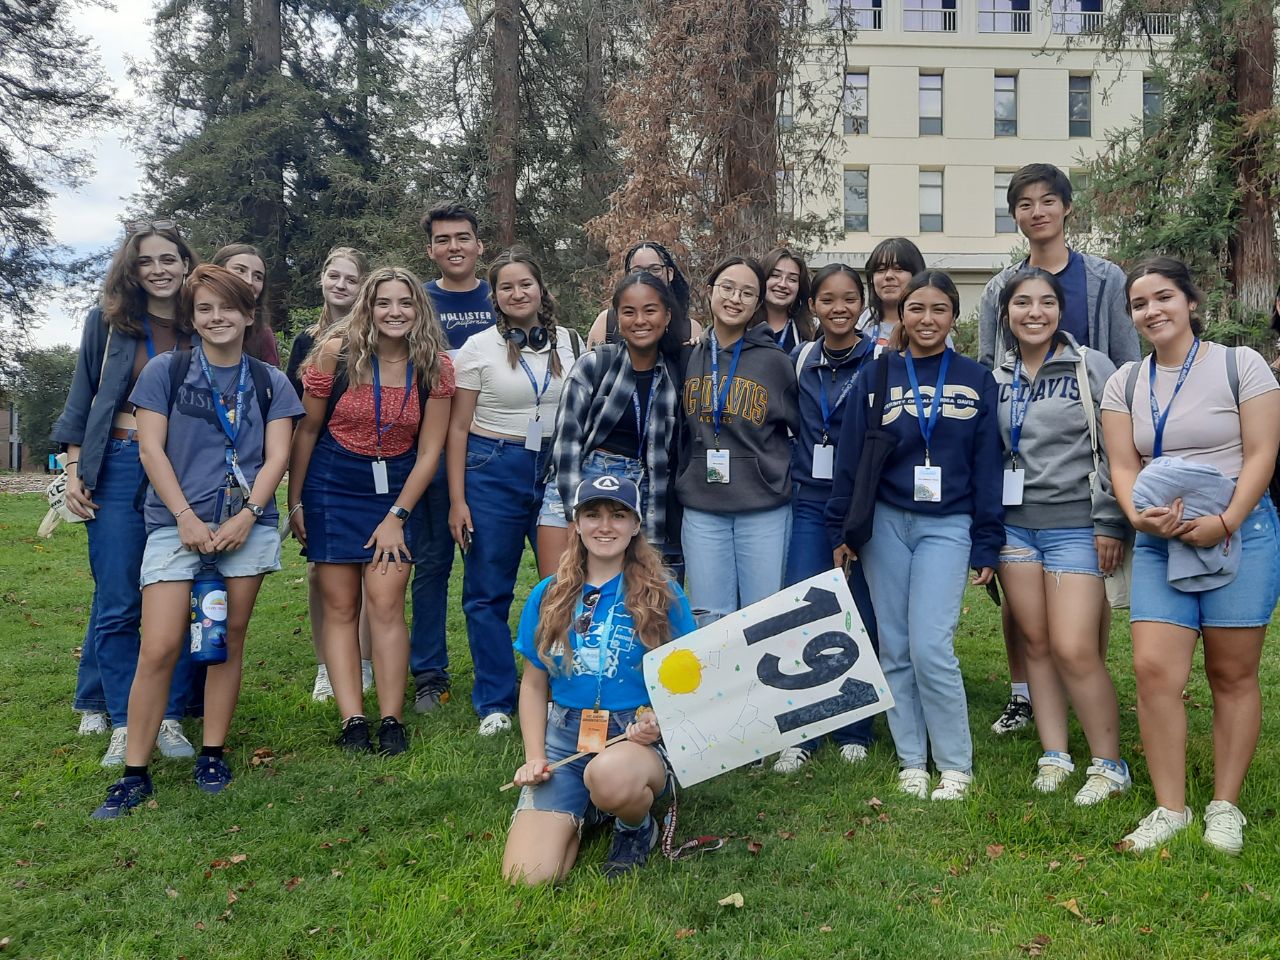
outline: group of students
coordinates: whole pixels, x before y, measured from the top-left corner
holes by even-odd
[[[1280,589],[1276,511],[1267,492],[1280,442],[1280,389],[1258,353],[1201,341],[1196,311],[1203,299],[1180,261],[1155,256],[1129,271],[1068,248],[1063,233],[1072,187],[1059,169],[1034,163],[1012,177],[1008,201],[1031,255],[990,282],[980,304],[980,363],[955,353],[950,339],[961,308],[955,284],[903,237],[878,244],[864,271],[834,262],[813,273],[794,249],[722,260],[707,276],[705,326],[691,318],[691,286],[664,245],[644,240],[625,252],[622,276],[585,342],[560,319],[536,260],[515,247],[475,277],[483,249],[472,212],[451,204],[422,219],[441,278],[425,286],[397,267],[369,271],[355,250],[335,249],[321,276],[326,310],[289,359],[301,391],[241,352],[254,320],[255,291],[231,272],[195,263],[172,223],[132,227],[86,330],[75,385],[54,437],[69,445],[68,502],[124,515],[145,468],[150,483],[138,531],[132,614],[107,607],[130,571],[105,570],[96,519],[88,527],[97,590],[85,649],[111,662],[112,685],[137,668],[113,725],[132,713],[123,772],[95,817],[125,814],[152,792],[145,767],[157,737],[194,698],[175,681],[193,564],[213,553],[229,583],[231,658],[209,672],[197,784],[215,793],[232,779],[220,752],[238,687],[244,630],[261,575],[280,566],[273,492],[288,465],[288,521],[312,565],[313,634],[341,715],[340,746],[360,752],[374,747],[361,692],[361,661],[372,658],[382,753],[407,749],[402,713],[408,671],[423,713],[449,697],[444,618],[455,542],[465,557],[462,593],[481,736],[509,731],[517,714],[526,756],[503,871],[528,883],[561,878],[573,864],[584,825],[601,813],[615,819],[610,876],[643,864],[660,831],[649,810],[671,781],[639,668],[644,651],[833,567],[842,565],[896,702],[887,715],[905,794],[942,801],[964,797],[974,776],[967,704],[953,639],[967,582],[1003,586],[1012,693],[997,732],[1034,719],[1043,749],[1031,787],[1051,793],[1072,777],[1067,706],[1079,716],[1091,759],[1074,801],[1091,806],[1130,787],[1105,647],[1110,614],[1103,581],[1131,547],[1133,640],[1142,739],[1158,805],[1123,842],[1136,852],[1157,847],[1193,820],[1186,802],[1184,688],[1199,635],[1215,700],[1215,783],[1203,837],[1229,853],[1241,849],[1245,819],[1236,805],[1261,724],[1258,667],[1262,640]],[[525,604],[514,642],[507,622],[526,540],[543,577]],[[830,735],[850,764],[865,759],[873,728],[868,720]],[[793,773],[819,748],[815,741],[784,750],[772,769]],[[106,443],[121,462],[118,493],[102,468]],[[1206,501],[1206,471],[1220,479],[1220,502]],[[404,622],[404,596],[412,571],[413,631]],[[115,649],[102,642],[107,613],[116,616]],[[1139,362],[1139,333],[1153,353]]]

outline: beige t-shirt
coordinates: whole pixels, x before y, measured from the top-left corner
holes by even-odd
[[[1162,454],[1216,467],[1228,478],[1238,478],[1242,464],[1242,447],[1238,407],[1229,382],[1226,367],[1227,347],[1204,340],[1172,408],[1164,430]],[[1145,463],[1151,459],[1154,446],[1154,430],[1151,413],[1148,364],[1154,362],[1153,355],[1141,361],[1133,396],[1132,416],[1134,445]],[[1248,347],[1236,347],[1236,357],[1239,376],[1239,403],[1280,388],[1263,357]],[[1101,404],[1102,411],[1130,412],[1125,400],[1125,386],[1135,363],[1125,363],[1107,382]],[[1167,408],[1182,367],[1156,366],[1155,396],[1162,415]]]
[[[557,327],[557,344],[562,370],[561,376],[552,376],[539,402],[535,407],[535,389],[522,365],[511,366],[507,356],[507,345],[495,325],[471,336],[459,350],[454,360],[457,388],[479,391],[472,425],[487,432],[524,438],[528,433],[529,421],[536,415],[542,423],[543,438],[549,438],[553,430],[557,408],[564,382],[575,362],[570,331]],[[551,354],[549,346],[538,352],[526,347],[521,354],[541,392],[547,373]]]

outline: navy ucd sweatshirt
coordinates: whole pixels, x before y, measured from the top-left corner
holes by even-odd
[[[839,406],[835,406],[846,386],[872,360],[875,344],[867,337],[860,337],[849,355],[834,363],[823,352],[824,336],[811,343],[801,343],[791,353],[794,364],[808,348],[798,379],[799,425],[792,455],[792,476],[797,486],[797,499],[826,501],[831,492],[832,480],[813,478],[813,449],[822,440],[823,424],[819,390],[826,394],[830,413],[828,441],[833,446],[839,441],[843,419],[851,401],[853,387]]]

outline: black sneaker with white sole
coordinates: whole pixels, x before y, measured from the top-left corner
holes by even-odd
[[[607,880],[615,880],[646,864],[650,852],[657,843],[659,829],[657,821],[651,816],[647,816],[644,825],[634,829],[624,829],[615,824],[614,836],[611,850],[603,869],[603,874]]]
[[[1026,728],[1033,721],[1033,713],[1031,704],[1026,698],[1016,694],[1012,694],[1001,715],[991,726],[992,731],[1000,736]]]
[[[344,722],[339,736],[335,741],[336,745],[349,752],[356,753],[372,753],[373,749],[368,722],[364,717],[353,717]]]
[[[406,728],[395,717],[385,716],[380,723],[378,737],[378,752],[385,756],[394,756],[406,752],[408,748],[408,736]]]

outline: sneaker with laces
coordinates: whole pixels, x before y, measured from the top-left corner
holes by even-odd
[[[991,726],[992,731],[998,735],[1003,735],[1021,730],[1026,727],[1032,722],[1033,714],[1031,703],[1024,697],[1013,693],[999,717]]]
[[[1180,813],[1159,806],[1141,820],[1137,828],[1116,844],[1116,849],[1122,852],[1144,853],[1157,848],[1168,841],[1194,821],[1194,814],[1188,806]]]
[[[97,711],[84,711],[81,715],[77,735],[82,736],[101,734],[110,731],[110,723],[106,713]]]
[[[450,690],[448,686],[435,684],[430,684],[417,690],[415,694],[414,705],[415,712],[421,714],[429,713],[448,702],[450,698]]]
[[[108,747],[101,761],[101,766],[108,767],[124,766],[125,762],[125,756],[127,745],[127,726],[113,728]]]
[[[189,758],[195,756],[196,750],[186,737],[179,721],[175,719],[164,719],[161,724],[157,736],[157,745],[162,755],[170,759]]]
[[[385,756],[394,756],[406,752],[408,748],[408,733],[401,722],[390,716],[386,716],[381,719],[378,735],[378,752]]]
[[[781,774],[789,774],[797,771],[811,759],[811,755],[807,749],[799,746],[783,748],[772,768],[773,772]]]
[[[512,723],[510,718],[506,713],[494,712],[483,718],[479,725],[478,734],[487,737],[512,730]]]
[[[318,669],[311,696],[313,701],[318,702],[325,702],[333,698],[334,694],[325,664],[320,664]]]
[[[361,666],[362,692],[368,692],[374,685],[373,664],[371,660],[366,660],[362,659]]]
[[[1243,828],[1248,822],[1238,807],[1226,800],[1213,800],[1207,806],[1204,815],[1204,827],[1203,838],[1204,842],[1225,853],[1237,856],[1243,849]]]
[[[966,795],[968,787],[972,780],[972,776],[965,772],[953,770],[942,770],[940,774],[939,784],[932,792],[931,799],[935,801],[943,800],[943,801],[963,799]]]
[[[615,825],[612,848],[602,870],[606,879],[612,881],[620,878],[629,872],[646,864],[649,853],[657,843],[658,835],[658,824],[652,816],[647,816],[644,824],[634,829],[623,829]]]
[[[1114,761],[1094,757],[1086,771],[1086,781],[1074,798],[1074,804],[1085,806],[1098,804],[1112,795],[1122,793],[1128,790],[1132,783],[1128,765],[1123,761]]]
[[[842,757],[847,763],[854,764],[860,763],[868,758],[868,750],[866,746],[862,744],[845,744],[840,747],[840,753]]]
[[[120,778],[108,788],[106,800],[90,815],[94,819],[102,820],[119,818],[126,815],[152,795],[153,790],[150,776],[130,776]]]
[[[1056,792],[1074,771],[1074,765],[1069,754],[1056,751],[1046,751],[1037,762],[1037,774],[1032,785],[1035,790],[1044,793]]]
[[[220,793],[231,783],[233,776],[223,757],[202,756],[197,757],[194,769],[194,779],[198,788],[207,793],[214,794]]]
[[[335,741],[336,745],[349,752],[356,753],[371,753],[373,749],[368,722],[364,717],[354,717],[347,720],[343,725],[339,736]]]
[[[930,778],[927,770],[919,768],[906,768],[899,771],[898,778],[898,790],[923,800],[929,796]]]

